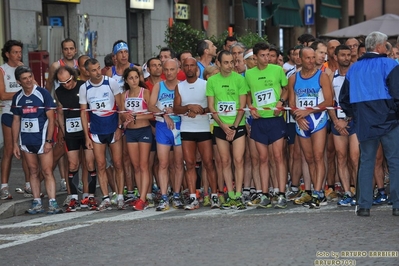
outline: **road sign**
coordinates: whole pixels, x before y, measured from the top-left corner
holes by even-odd
[[[314,5],[312,4],[306,4],[304,7],[304,24],[307,25],[314,25]]]
[[[203,27],[206,32],[208,28],[209,19],[208,16],[208,8],[205,4],[203,7]]]

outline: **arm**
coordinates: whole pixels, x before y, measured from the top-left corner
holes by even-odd
[[[237,115],[235,121],[234,120],[233,126],[238,127],[244,115],[245,111],[242,109],[245,108],[247,96],[246,94],[242,94],[244,95],[240,95],[239,100],[239,106],[240,110],[237,111]]]
[[[47,120],[48,118],[48,126],[46,136],[46,140],[53,140],[52,139],[53,135],[55,126],[55,115],[54,110],[51,109],[46,112]],[[46,141],[44,147],[44,153],[47,153],[51,151],[52,149],[53,148],[51,143],[49,143]]]
[[[176,114],[183,114],[188,113],[188,116],[194,118],[195,118],[197,114],[203,114],[204,112],[204,110],[200,105],[196,104],[190,104],[183,106],[181,104],[181,96],[178,89],[176,89],[175,92],[174,104],[173,111]]]
[[[18,141],[19,137],[20,128],[21,118],[19,115],[14,114],[13,116],[12,131],[13,153],[14,155],[17,159],[19,159],[21,158],[21,153]]]
[[[278,101],[276,105],[276,108],[280,108],[284,107],[285,102],[287,102],[288,98],[288,90],[286,86],[285,86],[281,88],[281,90],[280,99]],[[283,110],[274,110],[274,116],[279,116],[282,111]],[[281,98],[284,102],[284,103],[280,101]]]
[[[297,124],[300,128],[304,130],[308,130],[309,128],[308,124],[309,124],[307,120],[303,118],[297,118],[295,112],[297,107],[296,106],[296,98],[294,90],[294,86],[296,78],[296,75],[293,75],[289,78],[288,83],[288,97],[289,107],[292,108],[290,111]]]
[[[86,141],[86,145],[87,149],[93,149],[93,145],[92,141],[89,136],[88,121],[88,115],[89,115],[87,111],[87,104],[80,104],[81,114],[81,120],[84,133]]]
[[[157,84],[155,84],[151,93],[149,102],[148,103],[148,110],[151,112],[156,113],[160,113],[163,111],[156,106],[158,99],[158,97],[160,87],[158,82]]]
[[[45,88],[51,93],[52,90],[54,85],[54,74],[56,70],[59,66],[58,62],[54,62],[51,66],[49,70],[48,78],[46,82]]]
[[[338,130],[341,135],[349,135],[349,134],[346,129],[348,125],[348,122],[342,119],[338,119],[337,115],[336,114],[336,110],[332,109],[330,109],[329,108],[328,113],[334,125],[334,128]],[[332,90],[332,95],[334,98],[334,90]]]
[[[0,100],[4,101],[5,100],[12,100],[12,99],[15,94],[15,92],[6,92],[5,84],[4,79],[4,75],[0,75]]]
[[[106,75],[106,76],[111,77],[112,77],[112,67],[111,67],[107,70]]]
[[[252,92],[250,91],[248,91],[246,98],[246,102],[249,109],[250,107],[250,112],[253,119],[258,119],[260,117],[257,109],[255,109],[255,108],[252,103],[253,103],[252,98]]]
[[[65,136],[65,125],[64,116],[63,109],[62,111],[63,106],[58,99],[57,95],[55,92],[54,97],[56,101],[57,107],[57,116],[56,120],[58,123],[58,125],[62,132],[62,135]]]

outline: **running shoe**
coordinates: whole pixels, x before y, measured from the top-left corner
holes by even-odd
[[[242,197],[243,195],[243,199],[246,204],[251,201],[251,195],[249,194],[243,194]]]
[[[191,196],[189,203],[190,204],[188,204],[183,208],[186,210],[192,210],[199,209],[199,202],[196,198],[192,197]]]
[[[291,189],[289,189],[286,194],[286,197],[287,201],[291,201],[299,197],[300,197],[303,192],[303,191],[300,190],[294,191]]]
[[[126,210],[125,201],[122,199],[118,199],[117,202],[117,209],[120,210]]]
[[[352,198],[352,197],[345,193],[342,199],[339,201],[337,203],[338,206],[344,206],[348,207],[351,206]]]
[[[95,198],[93,197],[89,197],[88,204],[89,210],[97,210],[98,206],[98,204]]]
[[[300,198],[298,198],[294,200],[294,204],[299,205],[303,205],[303,204],[308,202],[312,200],[312,198],[307,192],[303,192]]]
[[[221,204],[220,210],[221,209],[223,210],[235,208],[237,203],[236,203],[235,199],[227,198],[227,201],[225,203]]]
[[[278,200],[278,195],[274,194],[273,195],[271,199],[272,204],[277,204]]]
[[[164,211],[169,210],[169,202],[162,199],[159,202],[158,207],[157,205],[156,211]]]
[[[89,197],[86,197],[80,201],[80,207],[83,208],[89,208]]]
[[[184,206],[180,199],[181,198],[177,198],[173,197],[173,199],[172,204],[173,208],[178,209],[184,209]]]
[[[12,199],[12,196],[9,191],[9,187],[8,186],[3,188],[0,191],[0,198],[3,200],[7,200]]]
[[[25,187],[24,192],[24,196],[25,198],[29,198],[33,197],[33,195],[31,187]]]
[[[65,179],[61,179],[60,184],[60,191],[67,191],[66,182],[66,180]]]
[[[204,196],[203,205],[204,207],[208,207],[211,206],[211,200],[209,195],[205,195],[207,196]]]
[[[319,195],[312,195],[311,197],[311,201],[306,202],[301,206],[303,206],[310,209],[319,209],[320,207],[320,200],[318,196]]]
[[[261,195],[260,202],[257,206],[257,208],[270,208],[272,207],[272,203],[270,199],[270,198],[265,195]]]
[[[387,195],[387,194],[379,192],[378,192],[373,201],[373,205],[379,205],[387,203],[388,198]]]
[[[47,214],[55,214],[62,213],[62,209],[61,208],[60,209],[56,200],[50,200],[48,209]]]
[[[71,195],[67,195],[67,197],[64,201],[63,203],[63,207],[68,207],[72,198],[72,196]]]
[[[284,195],[279,195],[278,198],[278,200],[274,207],[277,208],[283,209],[287,208],[287,200]]]
[[[324,195],[324,197],[319,198],[319,202],[320,206],[326,206],[327,204],[327,199]]]
[[[147,197],[146,201],[147,199],[147,207],[150,208],[154,208],[155,206],[155,202],[153,198],[149,198]]]
[[[80,209],[80,207],[78,203],[78,200],[77,200],[73,198],[72,198],[68,207],[67,207],[65,211],[68,212],[74,212],[79,209]]]
[[[256,196],[252,198],[252,200],[246,204],[249,206],[255,207],[258,206],[261,201],[261,198],[262,194],[255,194]]]
[[[112,209],[111,202],[108,200],[103,200],[99,206],[97,207],[97,211],[113,210]]]
[[[138,201],[137,199],[132,207],[133,210],[136,211],[142,211],[146,209],[146,205],[145,202],[140,199],[138,199]]]
[[[242,198],[240,197],[235,200],[236,204],[236,209],[238,210],[242,210],[246,209],[246,205],[244,203]]]
[[[226,201],[224,195],[225,194],[219,194],[219,196],[218,196],[220,204],[224,204]]]
[[[45,209],[44,211],[43,205],[36,200],[33,200],[32,203],[32,208],[28,209],[26,212],[26,213],[31,214],[44,213]]]
[[[332,202],[330,201],[334,202],[337,202],[338,200],[338,196],[337,192],[332,189],[333,188],[327,188],[329,189],[325,190],[325,194],[324,192],[326,199],[327,197],[327,201]]]
[[[213,209],[220,208],[220,204],[219,199],[217,196],[213,196],[212,198],[211,205],[211,209]]]
[[[112,194],[108,197],[110,197],[110,201],[112,205],[117,205],[118,203],[117,196],[118,195],[114,192],[109,194]]]

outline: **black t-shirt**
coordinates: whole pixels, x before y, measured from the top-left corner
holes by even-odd
[[[64,118],[64,122],[65,138],[74,139],[80,138],[84,138],[84,134],[83,129],[81,122],[80,115],[80,110],[63,110]],[[62,104],[63,108],[80,108],[79,99],[79,90],[81,85],[84,84],[84,81],[78,80],[75,87],[71,90],[67,90],[62,84],[57,88],[55,92],[59,102]]]

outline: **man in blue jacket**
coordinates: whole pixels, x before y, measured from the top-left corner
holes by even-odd
[[[347,114],[346,121],[354,120],[355,128],[360,145],[360,166],[358,174],[358,179],[359,195],[358,199],[359,209],[355,212],[359,216],[369,216],[373,198],[373,189],[372,184],[376,153],[379,144],[381,141],[387,161],[391,179],[390,178],[391,199],[393,206],[393,216],[399,216],[399,113],[399,67],[397,63],[386,56],[386,49],[387,35],[380,32],[372,32],[366,37],[365,44],[367,52],[355,63],[350,67],[340,93],[339,101],[343,110]]]

